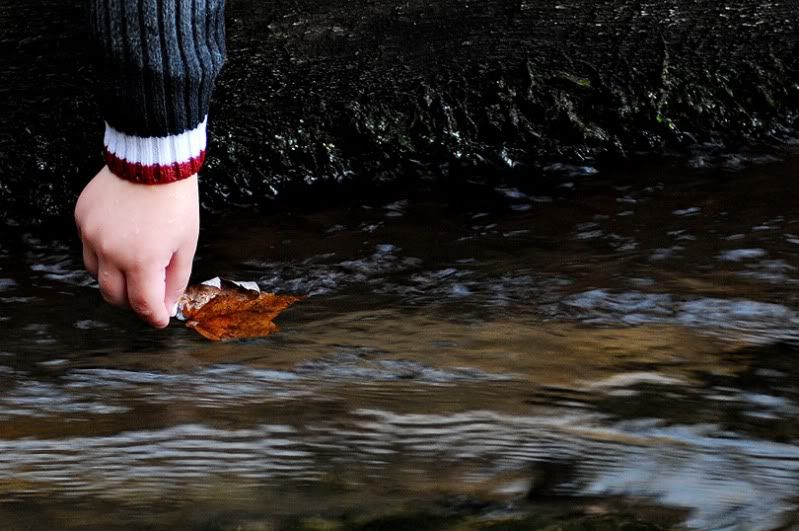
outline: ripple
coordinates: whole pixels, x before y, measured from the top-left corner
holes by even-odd
[[[510,415],[484,410],[471,410],[448,415],[399,413],[383,409],[356,409],[348,416],[293,425],[265,423],[242,429],[221,429],[199,424],[186,424],[155,430],[137,430],[101,437],[0,440],[0,481],[29,481],[68,496],[91,492],[105,499],[125,499],[134,491],[139,504],[198,480],[207,481],[215,476],[236,477],[240,484],[277,485],[281,482],[318,481],[342,467],[365,474],[379,473],[403,456],[413,456],[416,467],[458,466],[455,475],[466,489],[506,470],[524,469],[533,463],[556,460],[574,462],[584,495],[646,496],[668,506],[693,509],[686,526],[704,529],[717,528],[732,521],[751,530],[776,528],[799,488],[799,449],[795,445],[737,439],[719,431],[715,425],[665,425],[654,419],[609,423],[596,414]],[[343,461],[328,460],[330,452],[348,457]]]
[[[783,305],[742,299],[701,298],[684,301],[679,300],[668,294],[648,293],[632,291],[618,293],[600,289],[596,289],[566,297],[561,304],[578,311],[576,317],[588,323],[607,325],[620,322],[629,325],[653,324],[678,324],[693,328],[701,332],[723,336],[728,335],[730,339],[743,340],[755,343],[778,341],[799,342],[799,314]]]
[[[7,291],[12,289],[16,287],[17,285],[16,281],[12,279],[8,278],[0,278],[0,291]]]
[[[57,385],[17,377],[11,389],[4,392],[0,399],[0,419],[7,419],[17,417],[49,417],[55,415],[97,414],[102,415],[124,413],[130,409],[126,406],[89,398],[71,393]]]
[[[722,261],[737,262],[745,260],[749,260],[763,257],[767,254],[766,250],[758,248],[752,248],[750,249],[738,249],[725,251],[718,255],[718,259]]]
[[[385,380],[411,380],[421,383],[449,383],[461,381],[478,381],[482,380],[503,381],[512,380],[514,376],[506,374],[493,374],[472,368],[454,368],[442,369],[430,367],[415,361],[403,360],[369,360],[355,354],[340,354],[333,357],[301,363],[296,369],[297,374],[312,376],[326,381],[351,380],[365,382],[369,382]]]

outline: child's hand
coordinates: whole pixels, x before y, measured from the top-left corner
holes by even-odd
[[[178,299],[185,289],[189,279],[199,231],[199,204],[197,175],[174,183],[150,185],[132,183],[116,176],[105,166],[80,194],[75,211],[75,218],[83,246],[83,256],[86,269],[99,281],[101,293],[106,301],[117,306],[130,307],[153,326],[159,328],[167,327]]]

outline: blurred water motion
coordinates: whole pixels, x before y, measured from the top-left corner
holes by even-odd
[[[362,528],[343,520],[445,501],[447,520],[428,528],[479,528],[498,518],[519,518],[562,507],[564,514],[626,511],[661,522],[654,528],[767,529],[793,525],[799,499],[799,370],[797,366],[799,207],[794,189],[795,163],[782,163],[723,178],[675,169],[631,176],[632,185],[564,187],[570,192],[553,197],[503,186],[472,202],[407,200],[262,217],[224,212],[207,221],[195,271],[198,279],[216,275],[257,281],[263,289],[313,295],[279,319],[282,332],[270,338],[210,345],[177,324],[162,332],[149,330],[129,314],[106,307],[81,267],[79,251],[69,238],[47,238],[34,228],[3,229],[0,250],[0,516],[11,527],[101,528],[294,529],[320,518],[335,529]]]

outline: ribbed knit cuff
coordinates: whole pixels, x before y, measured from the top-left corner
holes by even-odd
[[[203,164],[206,151],[206,125],[212,92],[226,57],[224,15],[225,0],[85,0],[90,38],[97,75],[96,92],[100,113],[105,123],[104,158],[111,171],[123,179],[144,184],[157,184],[174,182],[196,174]]]
[[[126,180],[143,184],[164,184],[178,181],[196,174],[202,166],[205,158],[207,137],[206,129],[207,114],[196,127],[179,134],[157,137],[141,137],[126,134],[115,129],[105,121],[104,152],[105,162],[114,174]]]

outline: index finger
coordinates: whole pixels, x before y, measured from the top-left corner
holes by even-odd
[[[165,328],[169,323],[170,317],[164,301],[165,297],[165,269],[141,269],[126,272],[126,279],[128,299],[131,308],[143,319],[156,328]]]

